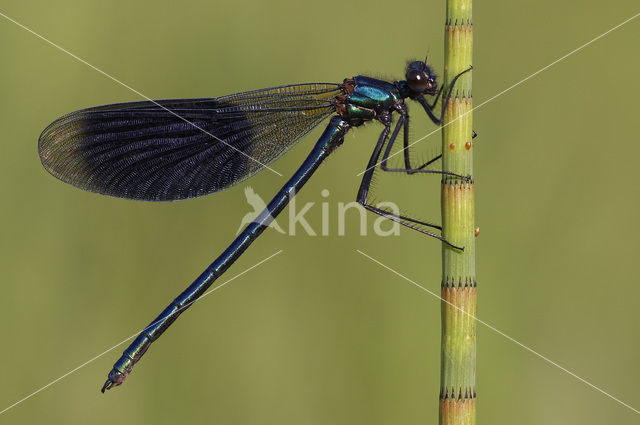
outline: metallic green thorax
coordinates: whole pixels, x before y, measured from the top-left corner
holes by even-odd
[[[402,97],[397,87],[392,83],[363,76],[357,76],[352,79],[345,80],[344,86],[345,92],[345,96],[341,99],[342,103],[338,108],[342,118],[347,120],[354,119],[370,120],[375,118],[381,113],[389,111]]]

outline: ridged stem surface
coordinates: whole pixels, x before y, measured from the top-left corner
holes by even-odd
[[[439,420],[440,425],[475,425],[476,395],[475,377],[476,365],[476,322],[471,316],[475,317],[477,308],[477,290],[475,269],[474,181],[444,175],[442,181],[441,205],[443,237],[453,245],[465,248],[461,250],[443,244],[442,252],[441,313],[442,324],[440,409]],[[447,106],[444,122],[443,137],[443,170],[463,176],[473,176],[472,105],[471,86],[473,72],[468,72],[459,78]],[[472,65],[472,25],[471,0],[446,0],[447,8],[445,27],[445,64],[444,83],[446,89],[455,76]]]

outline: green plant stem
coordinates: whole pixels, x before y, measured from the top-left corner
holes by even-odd
[[[462,251],[443,244],[442,253],[442,301],[441,305],[442,321],[440,416],[440,425],[475,424],[476,393],[475,388],[476,334],[476,322],[471,316],[475,317],[477,305],[477,290],[475,272],[474,182],[450,176],[442,176],[442,222],[444,238],[456,246],[463,247]],[[473,176],[472,108],[471,85],[471,71],[459,78],[448,104],[444,120],[443,139],[443,170],[464,176]],[[472,44],[473,38],[472,25],[471,0],[446,0],[445,47],[445,63],[444,84],[447,88],[453,78],[472,64]]]

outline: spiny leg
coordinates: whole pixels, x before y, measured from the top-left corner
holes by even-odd
[[[441,236],[420,228],[408,222],[408,221],[437,229],[441,230],[441,227],[433,224],[423,222],[407,217],[390,213],[367,203],[367,197],[375,169],[383,147],[389,135],[391,124],[387,120],[385,127],[381,133],[373,151],[365,172],[360,186],[358,192],[356,201],[367,210],[407,227],[437,239],[448,245],[455,249],[464,250],[464,248],[453,245]],[[397,123],[392,136],[397,134],[403,121],[401,116]]]
[[[432,109],[435,105],[435,101],[433,105],[429,105],[423,95],[416,96],[416,100],[422,105],[430,119],[437,125],[441,125],[443,121],[447,106],[451,97],[454,87],[457,81],[461,76],[467,72],[471,71],[473,68],[471,65],[470,67],[456,75],[450,84],[448,92],[439,118],[434,115]]]
[[[380,164],[383,171],[390,172],[406,172],[407,174],[420,173],[447,175],[459,178],[467,182],[470,178],[468,176],[464,176],[450,172],[439,170],[424,170],[423,168],[438,160],[442,156],[441,154],[433,158],[418,168],[412,168],[410,163],[409,152],[409,117],[406,106],[403,102],[398,108],[400,115],[399,119],[386,147],[382,160]],[[401,125],[404,125],[403,138],[403,148],[405,164],[406,168],[389,168],[387,163],[391,150],[400,130]]]
[[[425,170],[422,169],[442,157],[440,155],[432,159],[418,168],[411,168],[408,150],[409,146],[409,116],[405,105],[401,104],[399,109],[400,115],[383,156],[381,167],[384,171],[406,172],[410,174],[418,172],[434,174],[457,176],[463,180],[470,180],[470,176],[462,176],[454,173],[438,170]],[[368,164],[357,195],[357,202],[366,209],[386,218],[419,232],[435,238],[455,249],[464,251],[464,248],[453,245],[441,236],[414,226],[410,222],[441,230],[440,226],[413,219],[409,217],[393,214],[367,203],[367,196],[378,159],[390,131],[390,120],[388,117],[386,122],[381,120],[385,126],[378,140]],[[387,161],[400,129],[404,124],[404,156],[406,169],[391,169],[387,167]],[[460,76],[473,68],[469,68],[455,76],[448,91],[445,104],[438,119],[432,112],[443,89],[441,88],[433,104],[429,105],[422,95],[416,98],[423,107],[431,120],[437,125],[441,125],[445,114],[447,105],[456,82]]]
[[[449,175],[460,178],[464,181],[469,181],[471,176],[464,176],[439,170],[426,170],[424,169],[442,157],[442,154],[437,155],[421,165],[415,168],[411,166],[409,148],[409,118],[406,107],[403,103],[399,111],[404,121],[403,153],[405,165],[405,168],[388,168],[387,163],[391,149],[396,138],[392,136],[383,156],[381,167],[383,171],[392,172],[405,172],[408,174],[421,173]],[[442,85],[432,105],[429,105],[422,94],[415,99],[422,105],[430,119],[437,125],[441,125],[454,87],[459,77],[473,68],[470,67],[455,76],[449,88],[445,102],[439,118],[434,115],[433,110],[443,89]],[[476,133],[473,132],[472,139],[476,137]]]
[[[440,96],[441,96],[443,90],[443,86],[441,86],[433,102],[429,107],[432,111],[435,106],[436,106]]]
[[[407,170],[406,170],[408,174],[412,174],[416,172],[423,172],[419,170],[421,170],[433,163],[441,158],[442,158],[442,154],[439,154],[426,162],[423,164],[415,168],[411,168],[411,165],[407,166]],[[472,140],[476,138],[477,137],[477,133],[473,130],[472,131]],[[408,146],[406,142],[405,143],[405,152],[409,151],[408,150]],[[409,157],[408,153],[405,153],[405,157]]]
[[[404,123],[405,132],[407,131],[408,125],[408,115],[406,109],[406,105],[402,104],[400,110],[401,114],[392,133],[383,157],[382,164],[383,168],[385,166],[391,147],[396,139],[400,130]],[[364,205],[366,208],[375,213],[391,219],[390,217],[394,217],[398,219],[404,220],[441,230],[441,226],[435,225],[405,216],[393,213],[387,211],[369,204]],[[385,135],[384,130],[380,137],[384,136],[385,140],[389,133],[388,128]],[[405,158],[405,162],[410,159]],[[384,139],[381,144],[384,145]]]

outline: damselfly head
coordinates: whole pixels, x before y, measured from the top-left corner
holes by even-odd
[[[408,85],[411,90],[417,93],[422,94],[435,95],[437,92],[437,86],[436,75],[431,70],[425,61],[414,61],[408,64],[405,77]]]

